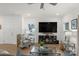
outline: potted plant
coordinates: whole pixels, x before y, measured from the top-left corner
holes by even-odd
[[[40,43],[40,46],[44,46],[44,41],[40,41],[39,45]]]

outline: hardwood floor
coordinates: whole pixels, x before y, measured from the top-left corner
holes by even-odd
[[[29,48],[23,48],[22,51],[24,55],[28,56],[29,53],[31,49]]]
[[[17,45],[15,44],[0,44],[0,49],[6,50],[12,54],[12,55],[16,55],[17,47]]]
[[[0,49],[3,49],[9,51],[12,55],[16,55],[17,49],[17,45],[15,44],[0,44]],[[53,50],[56,49],[57,51],[62,53],[62,50],[60,48],[61,45],[57,44],[46,44],[47,47]],[[29,53],[31,49],[32,48],[24,48],[22,49],[21,49],[23,54],[27,56]],[[34,45],[38,47],[39,45],[38,44]]]

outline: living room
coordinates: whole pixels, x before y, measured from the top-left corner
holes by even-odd
[[[51,56],[77,56],[79,53],[78,54],[78,49],[77,30],[78,32],[77,28],[77,24],[78,20],[77,22],[79,11],[78,13],[79,8],[77,7],[79,7],[79,3],[9,3],[11,4],[7,3],[4,3],[0,4],[0,51],[4,51],[0,53],[4,54],[2,53],[8,54],[8,53],[12,55],[21,56],[44,56],[42,55]],[[40,51],[40,52],[34,50],[34,49],[41,50],[49,49],[53,51],[54,52],[48,52],[48,53],[44,51],[44,53]]]

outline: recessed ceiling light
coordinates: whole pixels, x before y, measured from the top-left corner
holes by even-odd
[[[30,12],[29,14],[28,12],[27,16],[31,16]]]
[[[57,13],[56,13],[57,16],[61,14]]]

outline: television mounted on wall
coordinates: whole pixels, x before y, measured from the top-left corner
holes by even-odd
[[[48,33],[49,32],[56,33],[57,31],[57,22],[39,22],[39,32]]]

